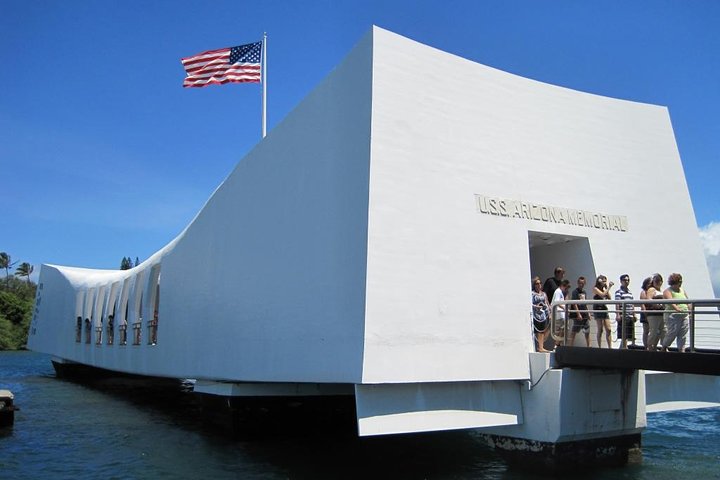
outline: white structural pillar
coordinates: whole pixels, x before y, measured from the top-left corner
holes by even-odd
[[[581,465],[597,464],[606,465],[621,465],[639,457],[641,434],[646,425],[644,376],[638,370],[560,369],[552,368],[552,354],[530,353],[532,376],[522,394],[524,420],[522,424],[512,426],[482,429],[491,445],[515,459],[519,459],[526,464],[535,464],[560,470],[571,469]]]

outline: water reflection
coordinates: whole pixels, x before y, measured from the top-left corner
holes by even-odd
[[[177,479],[206,477],[216,479],[313,479],[360,478],[455,479],[512,479],[547,478],[509,466],[472,431],[463,431],[357,438],[354,412],[347,412],[347,403],[315,409],[294,401],[284,407],[251,403],[237,436],[229,436],[206,421],[196,396],[188,392],[187,385],[138,382],[126,379],[98,379],[80,382],[56,379],[48,356],[26,352],[18,353],[0,352],[0,387],[12,390],[20,410],[16,414],[14,429],[0,433],[0,471],[2,478],[56,479],[60,478]],[[720,408],[650,415],[643,439],[643,465],[607,470],[584,470],[583,478],[605,480],[620,478],[662,480],[682,477],[718,478],[720,426]]]
[[[235,431],[231,432],[209,422],[203,413],[199,399],[187,389],[187,385],[155,384],[133,379],[112,378],[89,381],[61,381],[88,389],[142,411],[146,422],[174,430],[174,436],[185,437],[173,446],[164,444],[157,445],[148,455],[172,458],[175,452],[193,450],[178,463],[188,465],[193,457],[213,470],[213,476],[234,475],[245,477],[288,478],[439,478],[527,478],[514,476],[500,457],[475,434],[467,431],[443,432],[361,438],[357,437],[354,411],[349,412],[347,402],[338,399],[307,405],[301,399],[290,402],[251,400],[242,405],[245,412]]]

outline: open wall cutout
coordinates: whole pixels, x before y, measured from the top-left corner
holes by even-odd
[[[587,237],[580,237],[543,232],[529,231],[528,236],[531,277],[538,276],[544,281],[547,277],[552,277],[555,267],[560,266],[564,268],[566,272],[565,278],[571,281],[574,289],[576,279],[580,276],[586,276],[589,284],[593,284],[596,274],[591,248]]]
[[[588,298],[592,298],[591,290],[595,282],[596,272],[591,248],[587,237],[580,237],[543,232],[528,231],[530,270],[531,275],[528,279],[528,289],[530,289],[530,277],[540,276],[542,283],[548,278],[553,276],[556,267],[563,267],[566,273],[564,278],[571,282],[571,291],[577,287],[577,278],[583,275],[586,279],[585,291],[588,292]],[[552,348],[553,342],[549,335],[545,344],[545,348]],[[595,322],[590,321],[591,338],[594,338]],[[581,335],[576,335],[575,345],[580,345]]]

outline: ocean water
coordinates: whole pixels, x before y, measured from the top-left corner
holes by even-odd
[[[509,466],[472,431],[461,431],[360,439],[348,428],[298,428],[294,425],[242,438],[231,438],[205,424],[191,395],[179,392],[164,398],[137,391],[123,384],[87,385],[56,378],[48,356],[30,352],[0,352],[0,388],[13,391],[18,410],[13,428],[0,430],[0,479],[182,479],[187,478],[236,479],[327,479],[365,478],[452,479],[516,479],[549,478]],[[703,479],[720,478],[720,407],[649,415],[647,429],[643,435],[643,463],[620,468],[577,472],[577,476],[593,479],[641,479],[656,480],[686,478]]]

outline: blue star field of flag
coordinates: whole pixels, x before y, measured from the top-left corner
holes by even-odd
[[[262,42],[258,42],[254,43],[233,47],[231,49],[229,60],[229,64],[240,63],[260,63],[262,47]]]

